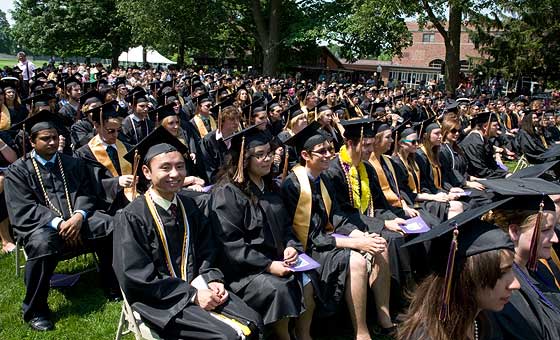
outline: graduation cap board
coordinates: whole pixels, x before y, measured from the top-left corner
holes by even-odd
[[[101,94],[96,90],[92,90],[79,97],[79,101],[81,105],[83,105],[90,104],[94,102],[103,102],[103,98]]]
[[[245,181],[244,170],[244,156],[245,150],[266,144],[271,142],[271,135],[268,133],[257,128],[261,125],[266,123],[262,121],[262,123],[250,126],[226,138],[225,141],[231,141],[231,145],[230,152],[233,151],[238,155],[237,160],[238,160],[237,167],[233,180],[239,183],[243,183]]]
[[[161,106],[153,110],[148,113],[150,118],[155,124],[157,126],[166,118],[172,116],[176,116],[177,114],[174,109],[175,105],[176,105],[174,101],[169,103]]]
[[[511,178],[511,176],[506,179],[497,179],[479,180],[478,182],[484,185],[488,189],[492,190],[497,193],[504,196],[520,196],[545,195],[560,194],[560,186],[552,182],[550,182],[540,178]]]
[[[539,177],[543,175],[546,172],[551,169],[556,165],[557,165],[559,161],[551,161],[553,162],[548,162],[540,164],[533,165],[523,169],[519,170],[511,175],[508,179],[522,178]]]
[[[360,119],[343,120],[339,123],[344,127],[344,137],[348,139],[354,139],[359,138],[360,140],[365,137],[366,138],[371,138],[375,137],[373,126],[374,120],[370,118],[358,118]]]
[[[331,140],[331,138],[327,135],[320,129],[321,125],[317,121],[313,121],[300,131],[284,142],[287,145],[293,146],[296,150],[298,154],[304,150],[309,150],[314,147],[314,146]]]
[[[497,226],[480,220],[484,214],[512,200],[512,198],[507,198],[499,201],[466,211],[420,235],[402,246],[407,247],[427,241],[431,241],[430,258],[430,264],[433,268],[435,274],[445,279],[439,311],[439,320],[446,320],[449,314],[449,309],[455,280],[463,269],[464,263],[468,257],[490,251],[503,249],[514,252],[514,245],[509,236]]]

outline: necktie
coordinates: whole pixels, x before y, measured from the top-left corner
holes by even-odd
[[[169,208],[169,211],[172,216],[176,218],[177,216],[177,205],[173,203],[172,203]]]
[[[147,121],[145,120],[139,122],[141,131],[141,137],[139,141],[137,142],[139,142],[146,137],[148,133],[148,130]]]
[[[114,146],[110,145],[109,145],[106,150],[108,155],[112,162],[118,174],[121,175],[120,163],[119,162],[118,157],[118,153]]]
[[[55,168],[55,166],[54,162],[46,162],[45,165],[45,169],[46,167],[48,171],[49,169],[49,172],[53,172]]]

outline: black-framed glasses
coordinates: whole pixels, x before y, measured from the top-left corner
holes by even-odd
[[[268,156],[269,159],[272,159],[274,155],[274,151],[270,151],[267,153],[261,153],[253,154],[250,156],[256,159],[256,160],[261,161],[265,160]]]
[[[403,139],[403,142],[409,143],[417,145],[419,144],[419,141],[417,139],[411,140],[407,139]]]
[[[325,157],[328,155],[333,155],[334,153],[334,149],[333,147],[329,147],[327,148],[323,148],[316,150],[311,150],[310,152],[314,154],[316,154],[320,156]]]
[[[454,134],[460,132],[460,130],[458,129],[454,128],[450,130],[450,133]]]

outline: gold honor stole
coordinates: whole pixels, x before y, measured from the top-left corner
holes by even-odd
[[[10,115],[9,110],[6,105],[2,104],[1,108],[0,121],[0,130],[6,130],[10,129],[11,125],[11,119]]]
[[[420,192],[419,187],[420,179],[418,170],[418,167],[415,161],[413,161],[412,167],[408,161],[399,156],[404,165],[408,172],[407,177],[408,181],[408,185],[410,189],[414,193],[418,193]]]
[[[398,195],[391,188],[384,170],[381,164],[377,159],[373,153],[370,158],[370,162],[373,166],[376,172],[383,193],[385,197],[391,206],[396,207],[402,207],[401,201]],[[382,155],[382,159],[389,169],[393,177],[395,183],[397,183],[394,169],[391,163]]]
[[[432,162],[432,161],[428,155],[425,146],[420,147],[424,152],[431,166],[434,183],[437,189],[441,189],[442,177],[440,166]]]
[[[103,144],[99,135],[97,135],[89,141],[88,145],[96,159],[100,163],[109,170],[113,177],[119,177],[118,173]],[[118,140],[116,142],[118,157],[122,175],[132,175],[132,165],[123,157],[127,152],[126,148],[123,143]],[[133,188],[132,187],[128,188],[124,188],[125,196],[131,200],[132,196]]]
[[[296,176],[300,186],[300,193],[295,213],[293,225],[295,234],[298,239],[303,245],[304,249],[306,249],[311,219],[312,203],[312,193],[311,186],[307,171],[302,165],[296,165],[292,170]],[[335,230],[329,220],[330,213],[332,205],[332,201],[324,184],[323,181],[320,181],[321,194],[327,215],[327,224],[324,229],[327,233],[331,233]]]
[[[208,134],[209,132],[206,128],[206,127],[199,115],[195,115],[193,119],[201,137],[202,138]],[[210,123],[211,129],[212,131],[216,129],[216,123],[212,116],[209,116]]]
[[[548,270],[551,273],[554,280],[556,286],[560,289],[560,284],[557,279],[560,279],[555,276],[555,273],[549,264],[546,259],[539,259],[539,260]],[[556,267],[560,269],[560,260],[554,249],[551,248],[551,258]]]

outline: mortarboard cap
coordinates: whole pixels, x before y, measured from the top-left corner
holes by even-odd
[[[234,152],[237,156],[237,168],[233,180],[239,183],[243,183],[245,180],[244,170],[245,150],[269,143],[272,139],[270,133],[258,129],[258,126],[266,122],[262,122],[261,124],[254,125],[240,131],[225,139],[231,141],[231,145],[230,152]]]
[[[5,91],[7,88],[11,88],[15,90],[19,89],[18,88],[19,79],[15,77],[3,77],[0,81],[0,87],[5,93]]]
[[[298,154],[304,150],[308,150],[312,148],[316,145],[323,143],[326,141],[330,141],[330,138],[320,129],[321,125],[317,121],[313,121],[303,129],[284,142],[287,145],[293,146],[296,150]]]
[[[523,178],[539,177],[541,176],[558,164],[559,161],[551,161],[553,162],[548,162],[540,164],[533,165],[523,169],[519,170],[511,175],[508,179]]]
[[[162,120],[170,116],[176,116],[177,114],[174,109],[175,103],[176,102],[170,102],[170,103],[160,106],[154,110],[150,111],[149,114],[150,120],[154,122],[158,126]]]
[[[183,156],[188,153],[187,147],[180,141],[170,133],[162,126],[160,126],[143,139],[143,140],[131,149],[124,157],[127,160],[133,165],[136,153],[143,164],[147,164],[151,159],[160,154],[176,151],[180,152]]]
[[[370,118],[361,118],[359,119],[343,120],[339,123],[344,127],[344,137],[348,139],[364,138],[371,138],[375,136],[374,130],[372,128],[374,120]]]
[[[90,104],[94,102],[103,102],[103,98],[101,94],[97,91],[95,90],[91,90],[81,96],[80,95],[79,101],[81,105]]]
[[[505,196],[522,196],[543,195],[560,194],[560,186],[552,182],[539,178],[512,178],[510,177],[506,179],[496,179],[480,180],[479,182],[484,185],[488,189],[490,189],[499,194]]]
[[[488,123],[489,122],[497,122],[498,120],[497,115],[489,111],[485,111],[480,113],[471,119],[471,126]]]
[[[384,121],[374,120],[373,125],[373,133],[376,135],[382,132],[389,130],[391,130],[391,126],[385,122]]]
[[[22,100],[22,103],[27,104],[29,104],[33,106],[45,106],[49,105],[49,101],[56,98],[56,97],[52,95],[49,93],[38,93],[40,94],[36,94],[33,96],[27,97],[26,99]]]
[[[102,105],[89,110],[84,112],[84,114],[92,114],[92,120],[97,123],[101,125],[101,118],[102,116],[104,121],[110,118],[119,117],[116,107],[117,102],[114,100],[111,101],[106,103]]]
[[[62,125],[60,118],[57,114],[52,113],[47,110],[41,110],[36,114],[12,126],[13,130],[25,129],[28,134],[30,134],[44,130],[49,129],[57,129],[59,130]]]

